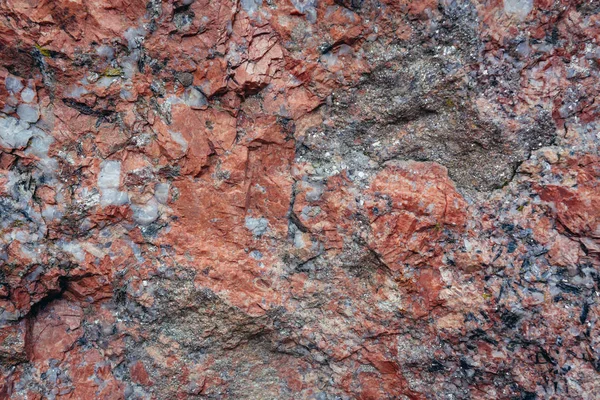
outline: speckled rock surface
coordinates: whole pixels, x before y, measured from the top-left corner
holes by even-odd
[[[219,0],[8,0],[0,2],[0,399],[597,399],[600,392],[600,333],[598,305],[600,290],[600,3],[595,1],[501,0]]]

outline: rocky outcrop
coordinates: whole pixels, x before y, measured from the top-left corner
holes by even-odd
[[[600,388],[598,301],[600,278],[600,169],[598,108],[600,9],[593,2],[525,0],[458,1],[292,0],[74,1],[12,0],[0,4],[0,399],[147,399],[188,398],[309,399],[594,399]]]

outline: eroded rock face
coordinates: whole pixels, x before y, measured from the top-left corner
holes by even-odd
[[[341,148],[343,158],[352,164],[353,151],[365,154],[379,166],[387,161],[398,159],[408,159],[434,161],[447,167],[454,181],[460,186],[484,191],[499,188],[511,180],[518,165],[530,156],[531,151],[552,143],[556,135],[556,129],[548,111],[541,108],[533,108],[514,120],[500,108],[495,109],[484,97],[482,87],[462,70],[452,71],[457,65],[465,65],[463,60],[436,55],[412,54],[409,49],[406,56],[386,62],[364,78],[362,83],[348,91],[333,93],[332,119],[327,115],[322,140],[325,151],[331,148],[330,137],[340,141],[333,148]],[[306,146],[315,146],[311,141],[305,141]],[[333,123],[333,129],[326,126]]]
[[[7,1],[0,5],[0,398],[143,399],[189,398],[308,399],[535,399],[594,399],[600,390],[600,349],[598,323],[600,248],[600,170],[598,110],[600,8],[590,2],[506,1],[259,1],[57,1]]]

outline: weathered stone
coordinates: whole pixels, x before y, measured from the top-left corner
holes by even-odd
[[[22,399],[223,398],[331,399],[532,398],[593,399],[600,390],[598,307],[600,255],[600,150],[598,92],[600,73],[600,8],[594,2],[506,1],[318,0],[37,1],[0,1],[0,398]]]

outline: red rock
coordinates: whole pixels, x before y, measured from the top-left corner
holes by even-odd
[[[548,255],[552,263],[562,266],[574,266],[578,265],[580,256],[582,252],[580,246],[575,242],[561,235],[553,243]]]
[[[92,298],[95,301],[112,298],[112,290],[110,286],[110,282],[108,276],[89,276],[91,277],[86,277],[76,280],[72,280],[68,283],[67,288],[68,292],[73,294],[82,301],[87,301]]]
[[[61,360],[65,357],[65,353],[69,351],[75,342],[81,335],[80,325],[83,314],[81,307],[79,305],[70,303],[64,300],[58,300],[48,305],[46,309],[42,310],[31,323],[32,325],[30,335],[28,342],[28,360],[47,363],[51,358]]]
[[[142,362],[137,360],[130,368],[130,372],[132,381],[141,385],[147,386],[151,386],[152,382]]]
[[[599,392],[597,283],[600,254],[600,207],[598,145],[599,13],[592,2],[508,1],[480,2],[326,0],[273,2],[255,1],[12,1],[0,3],[0,136],[14,135],[5,123],[7,118],[23,119],[27,145],[0,150],[0,398],[29,399],[54,398],[356,398],[369,399],[482,398],[591,398]],[[98,182],[105,161],[119,161],[120,172]],[[100,202],[112,189],[124,195],[119,205]]]
[[[389,168],[375,178],[370,188],[371,199],[367,206],[372,228],[375,233],[372,242],[373,246],[380,254],[390,268],[396,269],[398,264],[409,261],[416,264],[441,253],[441,249],[431,246],[441,237],[443,229],[461,230],[466,220],[464,212],[466,205],[461,196],[457,193],[444,168],[434,164],[409,163]]]
[[[549,185],[542,190],[540,197],[545,201],[551,204],[559,222],[563,225],[566,230],[580,236],[600,237],[600,189],[598,189],[597,180],[600,175],[598,173],[598,163],[587,166],[586,170],[580,170],[579,183],[581,187],[576,191],[568,188],[554,185]]]

